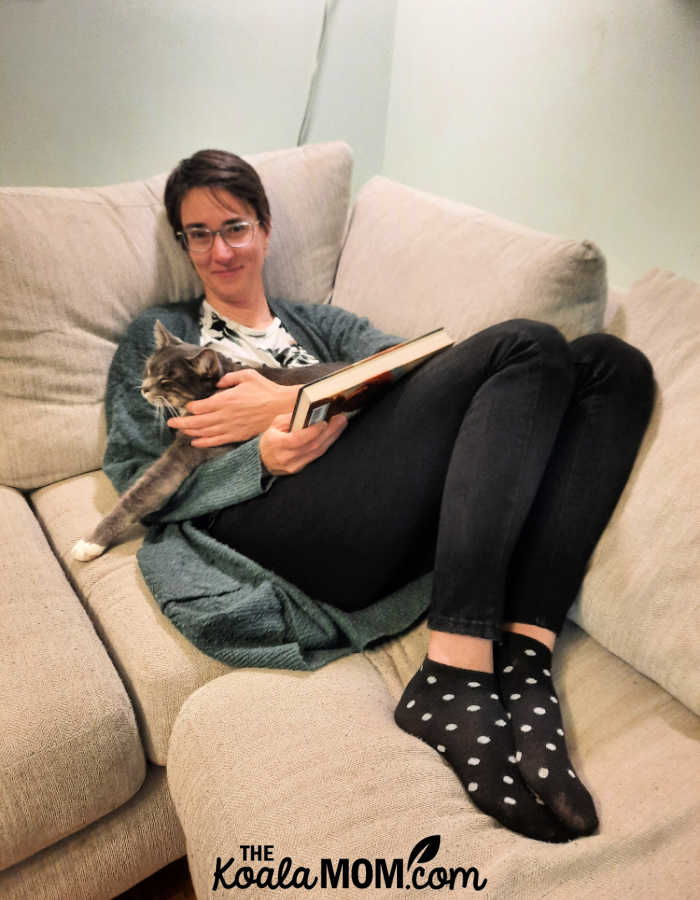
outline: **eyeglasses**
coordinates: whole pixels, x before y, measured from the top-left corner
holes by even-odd
[[[246,246],[252,242],[259,221],[251,221],[240,220],[233,222],[227,223],[217,230],[213,231],[205,226],[189,226],[176,233],[185,248],[194,253],[206,253],[212,248],[216,235],[220,235],[224,242],[231,248],[238,248]]]

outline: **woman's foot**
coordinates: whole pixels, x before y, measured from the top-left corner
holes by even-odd
[[[447,760],[461,781],[470,799],[479,809],[495,818],[509,829],[535,839],[552,842],[562,842],[572,839],[574,835],[544,806],[537,801],[520,776],[517,766],[517,758],[507,714],[499,697],[496,677],[492,673],[461,668],[434,661],[426,656],[421,667],[408,684],[395,711],[395,721],[401,729],[431,745]]]
[[[518,766],[523,779],[565,825],[578,836],[592,833],[599,825],[593,801],[589,793],[579,779],[568,756],[559,703],[551,678],[551,650],[533,637],[505,631],[503,641],[494,647],[495,671],[503,702],[511,717],[512,734],[518,757]]]

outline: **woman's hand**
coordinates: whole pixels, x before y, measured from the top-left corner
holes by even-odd
[[[239,371],[227,373],[217,383],[218,392],[210,397],[187,404],[188,416],[171,418],[166,424],[193,438],[191,446],[206,448],[245,441],[265,431],[276,416],[293,410],[299,386],[279,386],[250,368]]]
[[[347,417],[343,415],[333,416],[329,422],[322,422],[291,433],[287,430],[291,420],[291,414],[277,416],[272,424],[262,435],[260,442],[260,454],[263,464],[271,475],[286,475],[298,472],[308,464],[322,455],[336,441],[347,425]]]

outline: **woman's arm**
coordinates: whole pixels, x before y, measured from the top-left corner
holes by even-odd
[[[292,412],[299,388],[277,385],[250,369],[225,375],[219,383],[220,392],[211,397],[188,404],[189,417],[168,418],[168,425],[192,439],[193,447],[215,447],[250,439],[268,429],[277,416]],[[336,307],[273,301],[272,308],[302,345],[325,361],[354,362],[400,342],[399,338],[374,328],[368,320]]]
[[[166,424],[192,439],[192,445],[196,447],[214,447],[247,440],[260,434],[268,428],[276,417],[293,411],[299,386],[285,386],[274,383],[253,369],[245,369],[225,374],[217,384],[218,392],[209,397],[188,403],[187,408],[190,416],[169,418]]]

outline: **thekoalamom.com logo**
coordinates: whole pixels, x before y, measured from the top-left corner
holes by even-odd
[[[304,866],[295,866],[291,857],[285,856],[275,866],[263,864],[274,862],[274,845],[240,845],[242,865],[236,865],[236,857],[231,857],[225,862],[217,856],[212,891],[233,889],[266,888],[270,890],[301,889],[312,890],[316,888],[327,890],[339,889],[400,888],[419,890],[462,890],[470,887],[476,891],[484,890],[488,878],[481,879],[478,870],[473,866],[466,868],[462,866],[453,867],[435,866],[428,869],[424,864],[433,860],[439,851],[441,838],[438,834],[417,841],[406,860],[395,858],[389,861],[383,858],[370,859],[361,857],[352,861],[348,858],[322,858],[316,871]],[[252,867],[253,862],[260,863],[259,867]]]

